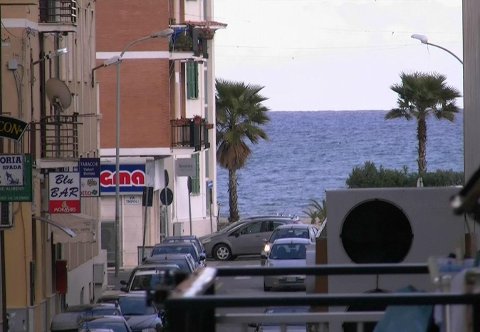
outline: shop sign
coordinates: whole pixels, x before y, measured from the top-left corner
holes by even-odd
[[[0,201],[5,202],[32,202],[32,160],[31,155],[25,154],[27,155],[0,155]]]
[[[80,158],[79,163],[80,181],[81,193],[81,197],[100,197],[100,158]]]
[[[11,138],[9,139],[20,140],[24,133],[27,127],[28,123],[25,122],[18,119],[13,118],[5,116],[0,116],[0,137]]]
[[[53,214],[68,213],[80,213],[80,176],[79,172],[51,172],[49,175],[49,213]]]
[[[126,164],[124,165],[119,165],[119,191],[121,195],[142,194],[146,181],[145,164]],[[116,165],[101,165],[100,176],[100,190],[101,196],[108,195],[114,195],[116,192]]]

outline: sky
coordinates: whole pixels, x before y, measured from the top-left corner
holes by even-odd
[[[428,42],[444,47],[463,60],[462,19],[462,0],[219,0],[214,2],[214,16],[216,21],[228,24],[225,29],[218,30],[215,36],[215,78],[263,86],[260,94],[269,99],[263,103],[272,111],[370,110],[389,110],[397,106],[397,95],[389,87],[400,82],[400,74],[417,72],[438,73],[446,76],[448,85],[457,89],[463,95],[463,65],[452,55],[441,49],[423,44],[419,41],[411,38],[412,33],[428,36]],[[462,98],[457,98],[457,106],[463,107]]]

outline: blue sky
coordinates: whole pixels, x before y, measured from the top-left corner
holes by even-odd
[[[446,75],[448,84],[463,93],[463,75],[461,63],[451,55],[440,49],[422,44],[417,40],[411,38],[411,34],[422,34],[428,37],[429,42],[445,47],[462,59],[462,0],[221,0],[214,3],[215,20],[229,25],[215,34],[215,77],[264,86],[262,94],[269,99],[264,104],[273,111],[358,110],[388,110],[396,106],[396,94],[389,89],[391,85],[399,82],[400,72],[436,72]],[[457,104],[463,108],[462,98],[458,98]]]

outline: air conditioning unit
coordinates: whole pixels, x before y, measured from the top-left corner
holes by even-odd
[[[461,189],[456,187],[421,188],[381,188],[334,190],[326,192],[327,220],[327,264],[398,263],[426,263],[430,256],[445,257],[460,247],[464,248],[465,228],[464,217],[455,215],[450,206],[450,198]],[[411,285],[418,289],[433,291],[434,287],[428,274],[412,274],[408,275],[332,275],[328,277],[328,293],[348,293],[389,292]],[[348,326],[335,323],[331,326],[331,331],[348,331]],[[329,311],[347,311],[354,308],[335,307]]]
[[[0,202],[0,229],[4,229],[13,227],[13,222],[12,203],[10,202]]]
[[[328,227],[327,248],[328,264],[395,263],[427,263],[428,258],[432,256],[445,257],[460,247],[464,248],[465,228],[465,218],[454,214],[450,206],[450,198],[461,189],[457,187],[426,187],[421,188],[386,188],[354,189],[327,191],[326,196]],[[428,275],[391,276],[393,275],[367,276],[330,276],[328,282],[329,292],[363,292],[375,290],[394,290],[411,284],[418,288],[426,288],[433,289]]]

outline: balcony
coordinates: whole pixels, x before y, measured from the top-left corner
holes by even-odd
[[[39,14],[40,12],[39,22],[44,26],[40,27],[40,31],[71,31],[73,26],[77,26],[77,16],[78,6],[76,0],[39,0]]]
[[[186,52],[190,53],[189,56],[208,58],[208,48],[207,41],[213,39],[217,29],[225,27],[226,24],[210,21],[203,21],[199,22],[187,22],[184,24],[171,24],[170,26],[174,31],[170,43],[169,49],[171,53]],[[171,19],[169,23],[175,23],[175,19]]]
[[[40,130],[41,144],[41,158],[48,159],[74,159],[79,157],[78,126],[83,123],[78,122],[78,114],[74,114],[72,115],[57,115],[44,117],[40,122],[36,123],[34,127],[36,130]]]
[[[171,120],[171,131],[172,135],[171,144],[172,148],[194,148],[194,151],[198,151],[209,148],[210,144],[208,140],[208,130],[213,128],[213,124],[206,123],[206,120],[200,117],[195,117],[193,118],[184,118]]]

